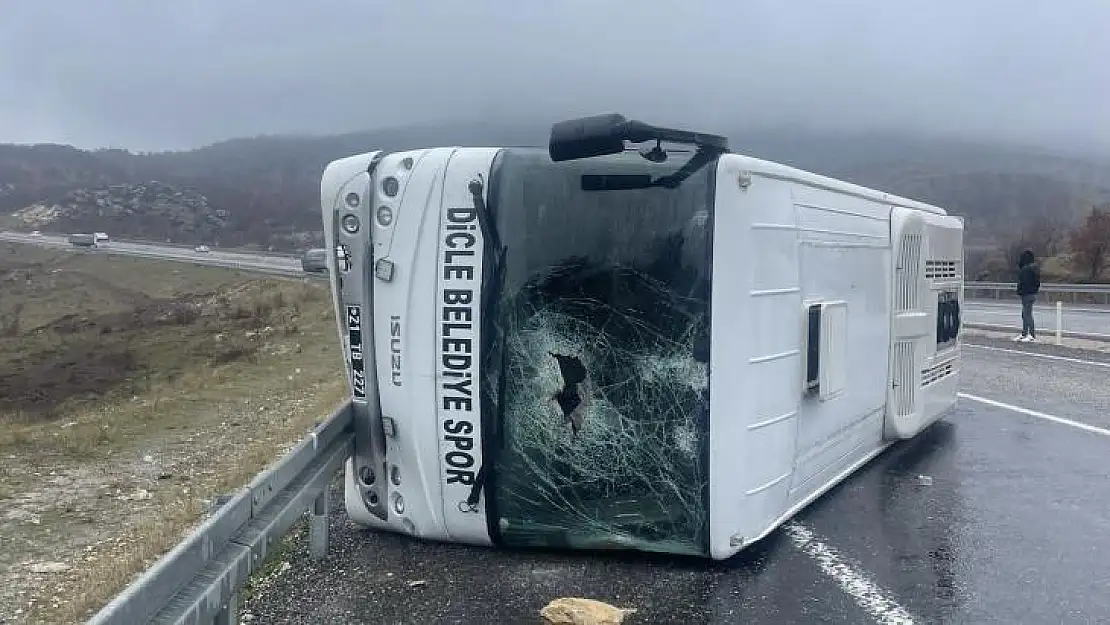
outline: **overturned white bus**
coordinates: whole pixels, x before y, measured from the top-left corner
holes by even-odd
[[[547,148],[432,148],[395,153],[371,152],[331,162],[322,176],[321,198],[332,289],[356,414],[358,443],[345,475],[347,512],[359,524],[430,539],[484,545],[641,550],[726,558],[759,539],[897,440],[914,437],[955,404],[959,368],[963,222],[939,208],[728,151],[723,137],[650,126],[612,114],[557,123]]]

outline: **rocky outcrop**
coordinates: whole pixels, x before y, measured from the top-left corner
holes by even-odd
[[[231,216],[230,211],[212,207],[206,197],[195,190],[155,181],[149,181],[141,184],[121,183],[98,188],[74,188],[55,201],[33,203],[12,213],[13,218],[29,227],[64,231],[73,230],[99,230],[128,233],[132,236],[185,241],[214,241],[227,227]]]

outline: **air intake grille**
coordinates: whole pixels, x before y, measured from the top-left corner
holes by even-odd
[[[895,414],[900,417],[913,415],[916,401],[916,382],[914,374],[914,355],[915,347],[913,341],[897,341],[894,346],[893,382],[894,388],[894,402]]]
[[[922,386],[924,387],[937,382],[950,375],[954,372],[954,363],[949,361],[922,371]]]
[[[959,277],[958,266],[958,261],[954,260],[926,260],[925,267],[926,278],[931,279],[952,279]]]
[[[919,272],[922,244],[922,234],[903,234],[899,253],[895,292],[895,307],[897,311],[915,310],[919,308]]]

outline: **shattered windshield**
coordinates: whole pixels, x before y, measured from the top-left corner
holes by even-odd
[[[668,175],[680,168],[690,155],[674,153],[666,163],[653,163],[634,153],[553,164],[542,150],[508,149],[500,153],[491,178],[490,209],[505,250],[497,297],[484,310],[484,410],[494,431],[489,490],[493,533],[506,545],[591,548],[617,547],[698,554],[707,552],[709,295],[713,163],[703,167],[674,189],[583,190],[583,175]]]

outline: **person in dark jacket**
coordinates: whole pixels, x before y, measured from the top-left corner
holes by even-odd
[[[1018,264],[1017,293],[1021,300],[1022,306],[1022,334],[1014,340],[1022,342],[1033,342],[1036,338],[1033,314],[1033,308],[1040,286],[1040,272],[1035,260],[1032,250],[1025,250],[1020,256]]]

